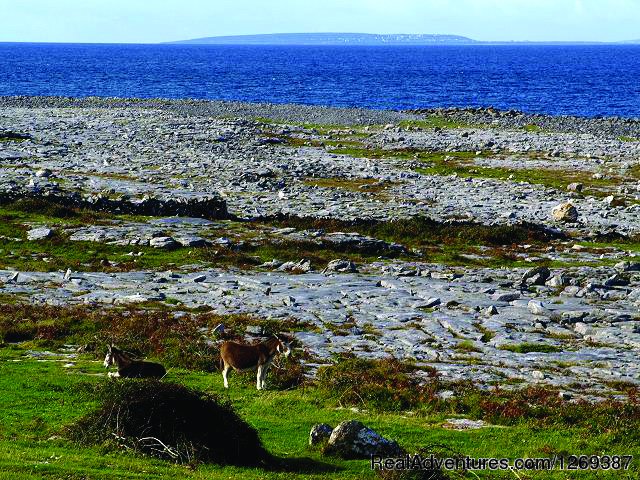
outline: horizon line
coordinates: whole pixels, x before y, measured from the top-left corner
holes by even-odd
[[[609,41],[605,40],[554,40],[550,39],[544,40],[479,40],[459,34],[421,33],[380,33],[328,31],[324,32],[293,32],[259,33],[223,35],[217,35],[201,37],[196,37],[178,40],[169,40],[149,42],[93,41],[43,41],[21,40],[0,40],[0,44],[73,44],[96,45],[169,45],[208,39],[222,39],[250,37],[270,37],[290,35],[294,36],[301,35],[344,35],[383,36],[421,36],[444,37],[458,37],[478,45],[525,44],[600,44],[611,45],[640,42],[640,39],[629,39]],[[435,44],[431,45],[405,45],[408,46],[471,46],[471,44],[460,43],[452,45]],[[261,45],[268,46],[268,43],[258,44],[228,43],[225,45],[252,45],[257,46]],[[326,46],[366,46],[368,45],[340,44]],[[307,46],[304,44],[297,44],[291,43],[290,46]],[[402,45],[387,45],[391,46],[404,46]],[[275,45],[285,46],[280,43]]]

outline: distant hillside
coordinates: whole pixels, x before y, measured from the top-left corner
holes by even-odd
[[[370,34],[348,33],[288,33],[284,34],[271,34],[211,37],[171,42],[167,43],[178,44],[209,45],[329,45],[346,45],[365,46],[388,45],[459,45],[480,43],[467,37],[451,35],[413,34]]]

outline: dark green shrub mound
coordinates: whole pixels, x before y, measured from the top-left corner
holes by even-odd
[[[147,380],[129,380],[125,381],[113,381],[100,385],[97,392],[103,403],[98,410],[89,414],[67,429],[68,436],[76,442],[86,444],[113,444],[149,455],[183,463],[190,462],[204,462],[248,466],[263,464],[270,458],[260,441],[257,431],[238,416],[230,405],[213,396],[176,384]]]

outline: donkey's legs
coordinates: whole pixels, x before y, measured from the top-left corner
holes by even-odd
[[[229,366],[225,364],[222,373],[224,382],[224,386],[225,388],[229,388],[228,383],[228,372],[230,368]]]
[[[262,369],[261,384],[261,389],[266,389],[266,378],[268,370],[269,370],[270,364],[265,364]]]
[[[258,365],[257,370],[257,377],[256,384],[257,390],[261,390],[262,386],[262,375],[263,367],[262,365]]]

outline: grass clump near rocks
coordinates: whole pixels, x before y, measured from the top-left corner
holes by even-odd
[[[271,225],[281,227],[291,227],[301,230],[319,230],[329,232],[353,232],[410,247],[423,248],[433,246],[465,247],[472,245],[495,246],[509,246],[524,243],[544,243],[563,236],[533,224],[503,225],[489,226],[471,222],[462,221],[440,222],[427,217],[417,217],[387,221],[366,220],[348,221],[326,218],[322,219],[306,217],[288,216],[280,216],[262,221]]]
[[[394,358],[378,360],[369,360],[353,357],[343,357],[335,365],[319,368],[317,376],[317,383],[320,389],[335,397],[339,404],[343,406],[348,406],[352,405],[386,411],[400,411],[410,409],[428,401],[435,393],[431,384],[420,386],[418,382],[411,374],[416,369],[412,366]]]
[[[522,344],[504,345],[499,349],[513,352],[522,354],[531,353],[554,353],[561,352],[562,348],[558,346],[549,344],[527,343],[520,343]]]
[[[67,437],[80,444],[109,445],[181,463],[214,463],[223,465],[256,466],[269,462],[270,456],[263,446],[256,430],[239,417],[230,405],[218,398],[181,385],[148,380],[111,381],[100,385],[96,391],[102,400],[98,409],[66,428]]]

